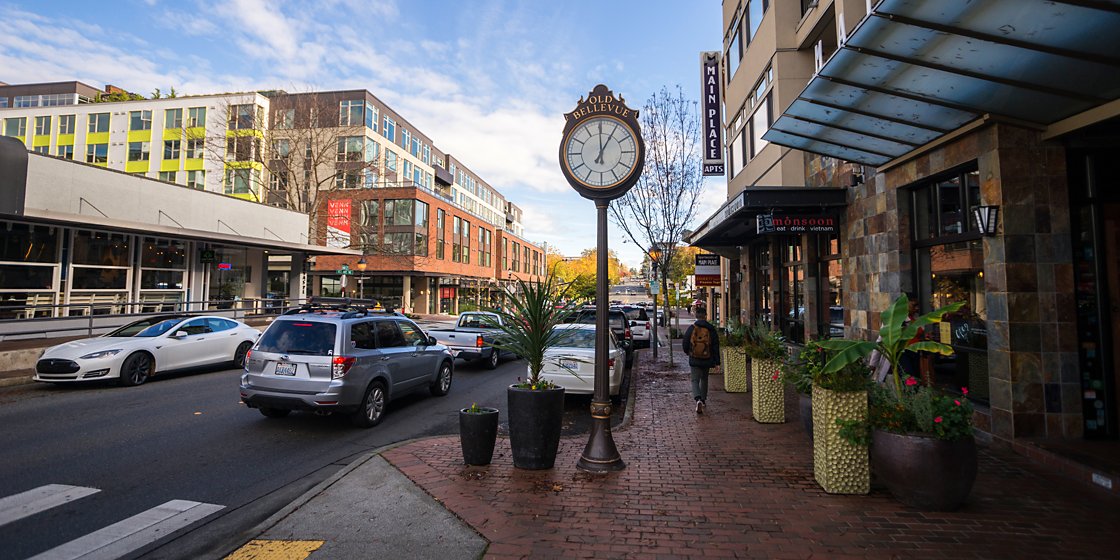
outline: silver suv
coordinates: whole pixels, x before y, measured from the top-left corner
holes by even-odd
[[[279,316],[262,335],[247,355],[240,385],[242,402],[271,418],[285,417],[293,410],[345,413],[358,427],[373,427],[382,421],[388,401],[416,389],[427,388],[434,397],[448,394],[453,376],[453,357],[447,347],[439,344],[409,319],[401,315],[368,309],[349,300],[333,304],[317,301]]]

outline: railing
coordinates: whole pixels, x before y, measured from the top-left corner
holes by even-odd
[[[86,335],[91,336],[112,330],[144,316],[168,313],[223,316],[239,320],[275,316],[290,308],[305,303],[305,299],[284,297],[228,300],[171,301],[150,299],[139,301],[94,300],[86,303],[0,306],[0,341],[36,338],[49,338]]]

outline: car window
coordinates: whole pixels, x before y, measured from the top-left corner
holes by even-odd
[[[204,318],[200,318],[189,321],[177,329],[177,332],[184,332],[188,335],[194,335],[205,334],[211,332],[211,329],[208,323],[208,320]]]
[[[380,348],[399,347],[406,346],[405,341],[403,336],[395,321],[387,320],[375,322],[375,328],[377,340],[377,346]]]
[[[351,343],[355,349],[372,349],[376,348],[373,326],[371,322],[362,322],[351,325]]]
[[[419,328],[410,322],[402,321],[397,321],[398,326],[402,332],[405,344],[411,346],[423,346],[426,342],[426,337]]]
[[[484,321],[484,317],[477,315],[466,315],[462,317],[460,326],[468,328],[483,328],[489,326]]]
[[[154,337],[159,336],[167,332],[180,323],[183,319],[168,319],[155,323],[132,335],[124,334],[111,334],[107,336],[125,336],[148,337]],[[124,331],[124,329],[120,329],[117,333]]]
[[[150,317],[133,322],[104,335],[108,337],[125,337],[140,336],[149,337],[158,336],[164,333],[184,319],[183,317],[169,318],[165,316],[163,317]]]
[[[558,346],[574,348],[595,348],[596,344],[595,330],[579,328],[580,329],[566,329],[563,342]]]
[[[206,320],[211,331],[218,332],[232,329],[236,327],[236,323],[227,319],[217,318],[207,318]]]
[[[623,311],[629,320],[643,321],[647,321],[648,317],[644,309],[638,308],[625,308]]]
[[[331,323],[292,321],[277,321],[272,324],[261,337],[257,347],[259,351],[265,352],[324,356],[333,355],[336,326]]]

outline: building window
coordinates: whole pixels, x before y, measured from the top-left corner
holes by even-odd
[[[206,123],[206,107],[194,107],[188,108],[187,127],[205,127]]]
[[[436,259],[445,259],[445,235],[446,213],[444,209],[437,209],[436,238]]]
[[[127,289],[131,268],[130,254],[132,254],[130,242],[132,237],[128,235],[86,231],[74,231],[71,253],[72,267],[70,281],[72,290],[123,290]]]
[[[400,137],[400,146],[408,153],[411,142],[411,133],[406,129],[402,127]]]
[[[35,118],[35,136],[47,136],[51,134],[51,116],[39,116]]]
[[[365,105],[364,118],[366,127],[376,132],[377,128],[378,116],[377,109],[368,103]]]
[[[165,110],[164,127],[165,130],[172,129],[178,129],[182,128],[182,122],[183,112],[181,108],[176,108],[174,109],[169,109]]]
[[[142,110],[138,111],[131,111],[130,113],[129,130],[133,131],[144,130],[151,130],[152,126],[152,112],[149,110]]]
[[[822,303],[819,310],[822,316],[817,320],[820,326],[818,330],[820,338],[843,338],[845,325],[842,297],[842,267],[840,238],[837,234],[818,235],[818,252],[820,264],[819,276],[821,280],[820,287],[821,292],[819,299]]]
[[[256,106],[251,104],[246,104],[242,105],[235,105],[230,107],[228,128],[231,130],[243,130],[255,128],[255,118]]]
[[[772,122],[772,117],[770,107],[770,102],[771,96],[768,94],[763,101],[757,105],[755,111],[750,120],[749,124],[751,136],[751,150],[750,154],[751,158],[756,157],[769,142],[761,137],[767,132]]]
[[[471,225],[470,222],[462,219],[461,224],[460,236],[462,244],[461,259],[462,262],[467,264],[471,263],[470,254],[471,249],[470,244],[471,239],[470,234]]]
[[[174,171],[160,171],[159,174],[159,180],[172,183],[177,183],[177,173]]]
[[[205,190],[205,171],[199,170],[187,172],[187,186],[190,188],[200,190]]]
[[[75,133],[75,125],[76,115],[59,115],[59,135],[69,135]]]
[[[92,113],[88,115],[88,133],[104,133],[109,131],[109,123],[110,117],[109,113]]]
[[[509,252],[509,240],[503,237],[502,252],[502,270],[509,270],[509,260],[508,256]]]
[[[805,275],[805,268],[801,240],[801,236],[782,237],[779,242],[781,265],[780,304],[779,329],[788,342],[802,344],[805,340],[804,324],[805,312],[805,295],[804,291]]]
[[[364,152],[364,137],[359,136],[338,137],[337,144],[337,154],[336,161],[343,162],[359,162],[363,160]]]
[[[749,33],[747,42],[752,41],[758,30],[765,12],[768,7],[769,0],[749,0],[747,9],[746,10],[749,23],[748,28]]]
[[[248,194],[252,193],[251,185],[252,169],[227,169],[225,174],[224,189],[224,194]]]
[[[17,117],[15,118],[8,118],[4,120],[4,135],[11,137],[26,137],[26,117]]]
[[[74,159],[74,145],[59,145],[56,150],[57,156],[65,159],[72,160]]]
[[[227,161],[255,161],[255,156],[259,153],[260,147],[260,139],[254,136],[233,136],[227,138],[227,151],[226,155]]]
[[[180,158],[181,140],[166,140],[164,143],[164,151],[163,160],[177,160]]]
[[[150,161],[150,142],[128,142],[128,161]]]
[[[358,171],[351,170],[349,171],[338,171],[335,176],[335,188],[340,189],[355,189],[361,187],[362,183],[362,174]]]
[[[86,162],[96,164],[107,164],[107,154],[108,144],[101,143],[103,144],[87,144]]]
[[[33,152],[38,154],[49,155],[49,145],[44,145],[42,146],[36,146],[32,148]]]
[[[282,138],[274,141],[273,146],[273,159],[287,160],[290,156],[291,148],[291,140],[286,138]]]
[[[511,254],[512,258],[511,263],[512,267],[511,270],[515,272],[520,272],[520,244],[517,242],[512,242],[512,249]]]
[[[419,256],[428,256],[428,244],[429,236],[428,232],[429,218],[429,204],[419,201],[415,201],[415,254]]]
[[[395,173],[397,169],[397,161],[398,157],[396,153],[389,149],[385,149],[385,158],[386,160],[385,165],[386,169]]]
[[[388,139],[390,142],[395,143],[396,124],[395,121],[388,116],[384,116],[383,121],[383,129],[382,133],[384,137]]]
[[[339,126],[359,126],[363,125],[364,101],[360,100],[345,100],[340,102],[339,117]]]
[[[191,139],[187,141],[186,158],[189,159],[199,159],[203,157],[204,139]]]

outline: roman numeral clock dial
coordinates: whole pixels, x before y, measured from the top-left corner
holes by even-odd
[[[621,96],[615,96],[605,85],[599,84],[585,98],[581,98],[574,111],[565,114],[565,125],[559,151],[561,169],[569,184],[583,197],[599,201],[614,199],[624,195],[638,181],[643,169],[645,148],[641,136],[638,111],[629,108]]]

